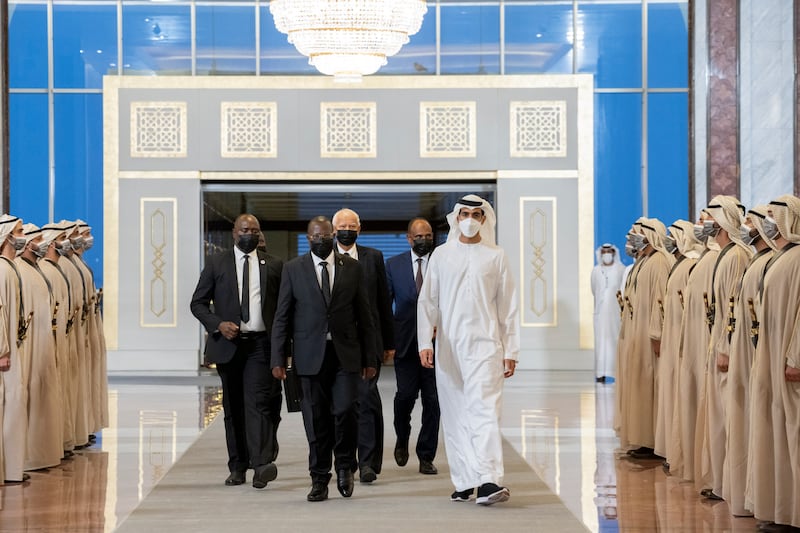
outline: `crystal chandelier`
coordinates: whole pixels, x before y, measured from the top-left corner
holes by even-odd
[[[277,30],[288,35],[288,41],[294,45],[299,52],[309,58],[309,63],[322,73],[345,81],[360,80],[361,76],[374,73],[387,62],[386,58],[395,54],[409,41],[409,36],[418,32],[427,9],[426,0],[270,0],[270,8]]]

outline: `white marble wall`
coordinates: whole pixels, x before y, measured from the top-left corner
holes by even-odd
[[[707,107],[706,96],[708,88],[707,76],[708,72],[707,19],[706,1],[702,0],[694,3],[693,81],[694,85],[693,91],[694,141],[694,208],[689,217],[696,217],[699,209],[707,204],[707,166],[706,159],[707,127],[706,123]]]
[[[794,117],[793,2],[786,0],[740,0],[740,94],[741,200],[747,207],[761,204],[793,190],[793,123]]]

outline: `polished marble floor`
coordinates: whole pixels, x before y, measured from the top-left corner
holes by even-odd
[[[516,451],[529,463],[576,517],[592,531],[667,532],[756,531],[755,520],[730,517],[725,502],[709,503],[698,496],[691,485],[666,476],[656,461],[633,461],[620,457],[617,440],[611,428],[615,385],[595,384],[590,372],[521,371],[505,384],[503,434]],[[111,426],[102,432],[93,446],[78,452],[74,458],[51,470],[31,473],[31,480],[21,485],[0,487],[0,532],[50,531],[113,532],[211,421],[222,406],[216,374],[184,375],[149,375],[112,375],[109,379]],[[388,366],[380,378],[384,403],[390,405],[394,390],[394,374]],[[393,445],[393,435],[387,434],[386,445]]]

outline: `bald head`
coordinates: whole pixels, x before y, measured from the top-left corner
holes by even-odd
[[[333,229],[331,221],[327,219],[327,217],[319,215],[310,220],[307,227],[307,233],[309,236],[320,233],[324,234],[328,234],[332,233]]]
[[[332,223],[335,230],[360,230],[360,218],[356,212],[347,208],[343,208],[335,213],[332,219]]]

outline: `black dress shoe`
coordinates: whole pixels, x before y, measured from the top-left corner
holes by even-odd
[[[423,474],[429,475],[433,475],[438,474],[438,470],[432,462],[430,461],[420,459],[419,472]]]
[[[312,502],[325,501],[328,497],[328,490],[327,483],[317,482],[313,482],[311,490],[307,496],[307,501]]]
[[[409,448],[397,445],[394,450],[394,457],[397,465],[402,467],[406,465],[409,459],[409,454],[408,449]]]
[[[255,471],[252,483],[253,487],[257,489],[262,489],[266,487],[268,482],[275,480],[277,477],[277,467],[273,462],[268,464],[255,467]]]
[[[604,376],[602,377],[597,377],[596,380],[597,383],[605,383],[605,378]]]
[[[710,500],[719,501],[723,500],[723,498],[715,494],[712,489],[705,489],[701,490],[700,495]]]
[[[225,486],[233,486],[240,485],[245,483],[245,472],[234,471],[230,473],[230,474],[225,481]]]
[[[337,473],[337,487],[339,491],[342,496],[347,498],[351,496],[353,492],[354,484],[354,477],[352,471],[349,469],[340,469]]]
[[[364,465],[360,469],[360,483],[372,483],[377,479],[377,475],[375,471],[372,467]]]

